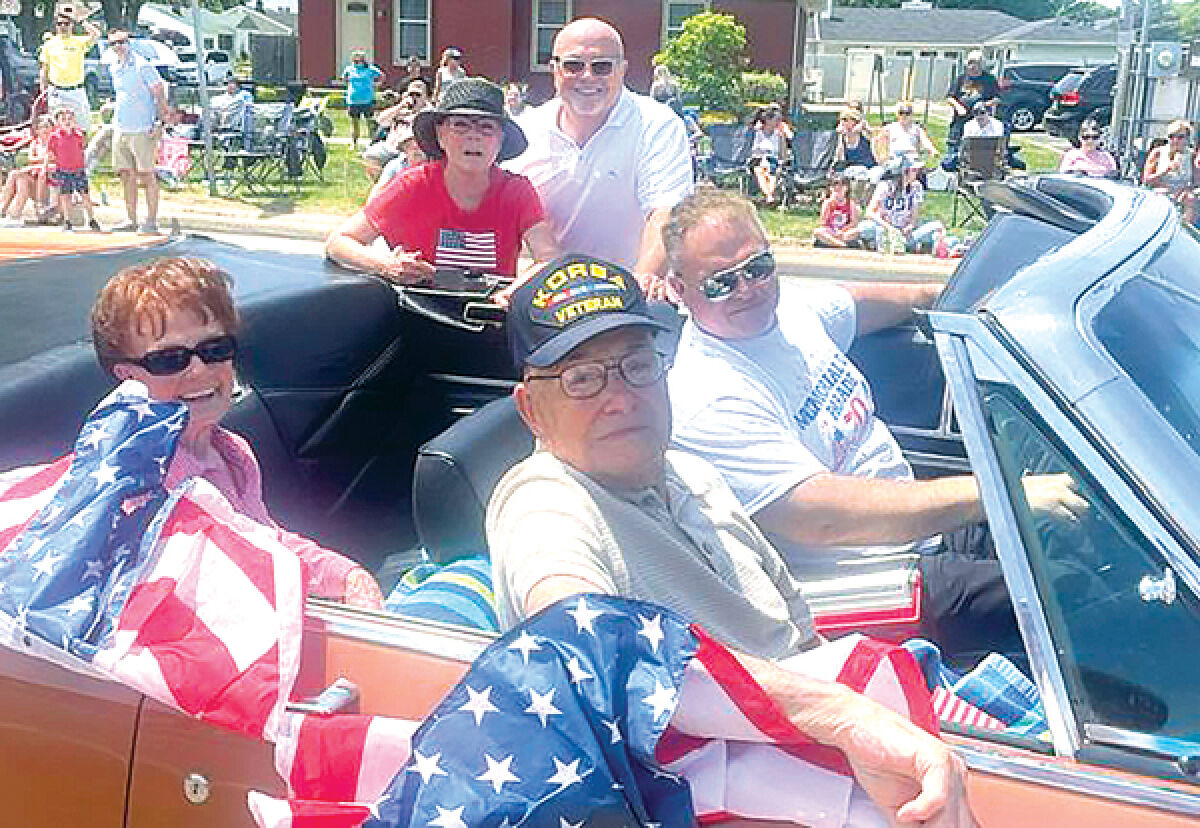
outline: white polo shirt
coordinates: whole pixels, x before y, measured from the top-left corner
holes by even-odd
[[[624,88],[606,123],[581,147],[558,128],[561,100],[557,98],[522,114],[520,123],[529,141],[528,150],[503,166],[532,180],[563,252],[593,255],[629,268],[635,264],[644,221],[653,209],[673,206],[693,191],[691,159],[684,122],[667,106]]]

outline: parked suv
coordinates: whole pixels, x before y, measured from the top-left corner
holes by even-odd
[[[205,55],[206,66],[205,75],[207,85],[212,86],[223,85],[230,74],[232,74],[233,66],[227,53],[219,50],[208,50]],[[176,51],[180,61],[178,69],[180,82],[186,84],[196,84],[198,80],[198,74],[195,51],[190,49],[181,49]]]
[[[1064,76],[1051,90],[1052,103],[1044,118],[1047,134],[1068,138],[1075,147],[1079,145],[1078,136],[1081,123],[1090,118],[1095,119],[1105,133],[1111,120],[1113,96],[1118,71],[1113,63],[1086,69],[1076,69]]]
[[[1050,92],[1053,86],[1074,68],[1074,64],[1021,63],[1006,66],[998,79],[1001,90],[998,117],[1005,121],[1013,131],[1021,132],[1030,131],[1040,124],[1044,114],[1051,104]]]

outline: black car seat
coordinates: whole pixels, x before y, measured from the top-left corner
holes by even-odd
[[[413,479],[412,504],[414,521],[419,541],[433,560],[442,563],[487,552],[484,526],[486,507],[492,491],[507,470],[533,451],[533,436],[519,416],[513,398],[509,396],[489,403],[427,442],[418,450]]]

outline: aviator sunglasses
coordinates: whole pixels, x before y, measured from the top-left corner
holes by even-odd
[[[773,276],[776,269],[776,262],[773,254],[769,249],[755,254],[737,265],[714,273],[705,279],[701,286],[701,292],[709,301],[721,301],[729,298],[734,292],[740,279],[751,285],[759,284]]]
[[[590,61],[578,58],[563,58],[555,55],[554,59],[564,76],[573,77],[582,75],[584,71],[590,68],[591,74],[595,77],[610,77],[614,72],[618,61],[613,58],[598,58]]]
[[[193,347],[181,346],[173,346],[149,352],[139,359],[127,359],[123,362],[138,365],[151,374],[157,376],[167,376],[180,373],[190,365],[193,356],[197,356],[206,364],[220,363],[233,359],[237,351],[237,344],[235,336],[226,334],[201,341]]]

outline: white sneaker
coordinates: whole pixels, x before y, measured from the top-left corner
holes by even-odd
[[[14,218],[6,216],[0,216],[0,228],[21,228],[25,226],[23,220],[19,218]]]

